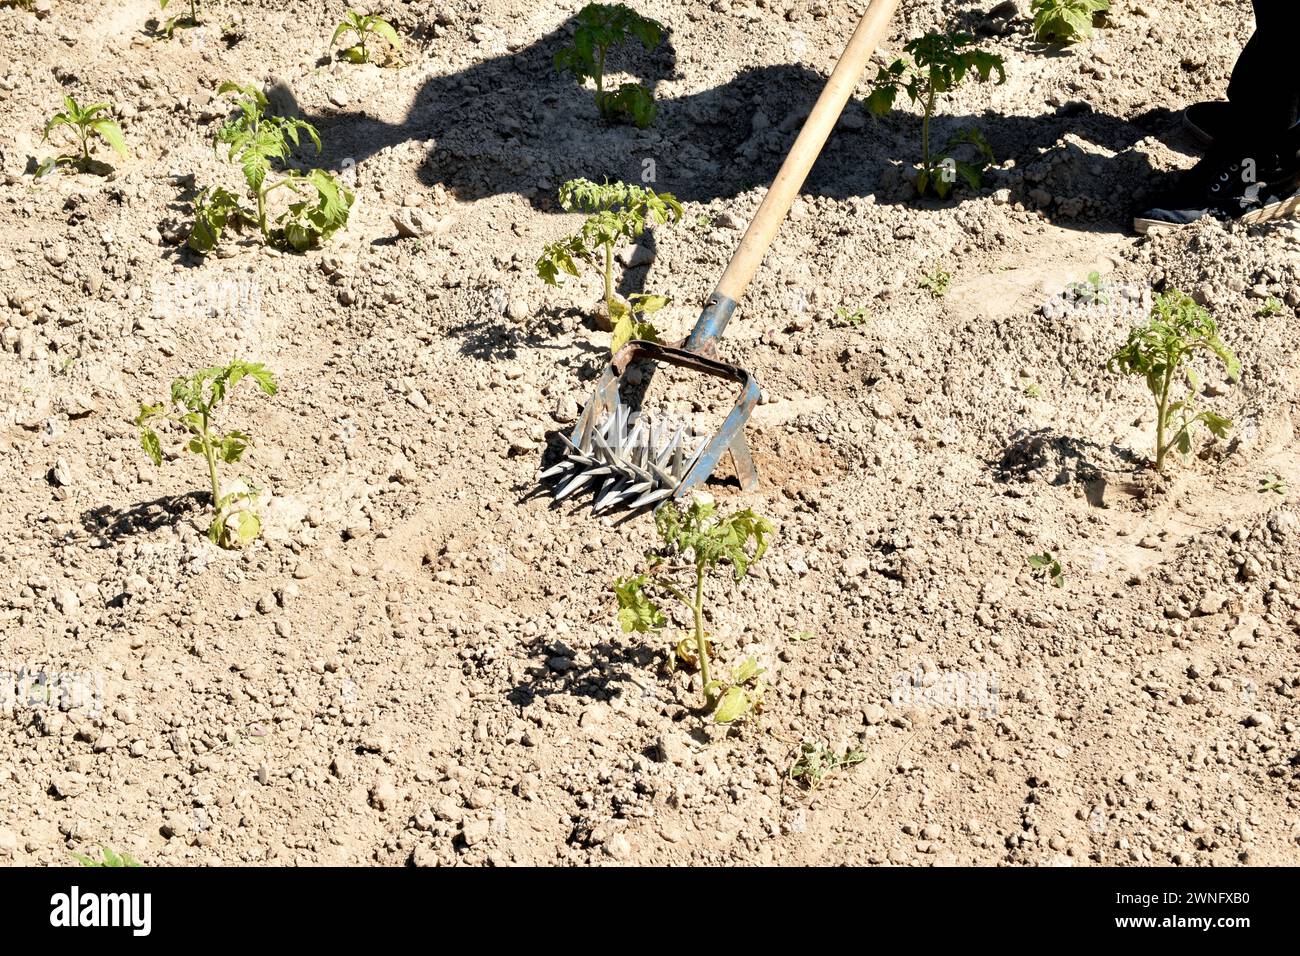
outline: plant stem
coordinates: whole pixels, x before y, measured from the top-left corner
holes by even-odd
[[[613,253],[613,243],[608,241],[605,245],[604,284],[604,292],[606,316],[612,327],[613,320],[612,315],[612,303],[614,294],[612,273]]]
[[[930,83],[923,117],[922,134],[923,158],[923,166],[928,178],[931,172],[930,125],[935,103],[936,96],[933,84]]]
[[[211,486],[214,517],[219,509],[220,491],[214,450],[211,441],[211,436],[208,426],[208,418],[206,412],[202,415],[202,434],[199,436],[207,463]]]
[[[704,631],[703,610],[703,593],[704,569],[702,565],[696,565],[696,582],[692,607],[697,652],[706,699],[708,698],[708,687],[711,682],[707,643]]]
[[[1156,470],[1163,473],[1164,467],[1164,462],[1168,449],[1165,439],[1167,426],[1169,392],[1172,382],[1173,365],[1171,362],[1164,376],[1162,382],[1161,391],[1157,398]]]
[[[89,135],[87,129],[83,127],[78,127],[82,150],[82,157],[80,162],[82,170],[85,171],[89,169],[91,164],[91,159],[89,151]]]
[[[266,212],[266,198],[267,190],[260,188],[257,192],[257,210],[259,226],[264,238],[268,238],[268,232]]]

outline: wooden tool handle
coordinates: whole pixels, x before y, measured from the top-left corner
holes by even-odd
[[[872,0],[761,205],[748,227],[737,250],[715,289],[715,293],[736,302],[742,297],[855,88],[862,72],[885,33],[900,0]]]

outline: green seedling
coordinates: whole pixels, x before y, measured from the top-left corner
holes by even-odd
[[[982,186],[984,172],[992,161],[992,153],[981,132],[973,129],[961,130],[949,142],[943,155],[931,148],[931,127],[938,97],[955,89],[972,73],[981,81],[988,81],[996,74],[998,85],[1006,81],[1003,59],[998,55],[971,48],[975,38],[965,33],[942,34],[931,32],[904,45],[906,56],[879,70],[866,104],[873,114],[881,117],[890,111],[900,90],[907,94],[911,102],[922,106],[922,161],[915,180],[919,195],[932,194],[946,199],[959,176],[974,190]],[[975,155],[963,160],[953,154],[964,146]]]
[[[952,277],[950,272],[946,271],[942,266],[936,266],[931,272],[923,275],[918,281],[918,287],[929,293],[932,298],[939,299],[945,297],[949,291]]]
[[[714,228],[715,222],[714,218],[708,214],[699,214],[694,222],[695,229],[700,232],[709,232]]]
[[[155,465],[161,465],[163,455],[160,435],[154,429],[155,422],[171,422],[190,436],[184,449],[204,457],[210,482],[214,518],[208,533],[213,542],[224,548],[238,548],[252,541],[260,533],[261,523],[253,508],[256,502],[256,490],[243,480],[232,483],[223,494],[217,463],[232,464],[239,462],[252,439],[244,431],[232,430],[223,434],[213,429],[212,420],[215,409],[243,377],[250,378],[268,397],[277,393],[274,375],[261,364],[236,360],[225,366],[212,367],[173,380],[170,391],[170,402],[142,406],[134,422],[140,430],[141,446]]]
[[[1228,418],[1211,411],[1197,411],[1193,399],[1202,381],[1190,361],[1199,353],[1208,353],[1224,363],[1229,381],[1237,381],[1241,372],[1240,360],[1219,338],[1217,325],[1206,309],[1184,294],[1176,290],[1157,296],[1147,324],[1130,330],[1126,343],[1110,359],[1108,367],[1113,373],[1142,376],[1156,406],[1155,468],[1163,473],[1168,452],[1175,449],[1182,455],[1190,454],[1195,427],[1201,423],[1217,438],[1226,438],[1232,424]],[[1180,393],[1177,386],[1181,383],[1186,386]]]
[[[367,44],[370,36],[377,36],[386,41],[393,57],[400,54],[402,41],[396,30],[390,23],[374,13],[362,14],[349,10],[343,21],[338,24],[331,39],[331,47],[344,35],[350,32],[357,34],[357,42],[342,51],[342,55],[351,62],[359,64],[371,62],[370,51]]]
[[[645,294],[632,295],[625,302],[615,293],[614,256],[616,243],[638,240],[650,226],[679,221],[683,214],[682,206],[673,195],[619,182],[598,184],[585,179],[574,179],[563,184],[559,192],[559,203],[565,211],[588,213],[587,218],[577,233],[546,246],[536,264],[538,276],[549,285],[559,285],[563,274],[579,277],[579,263],[585,263],[602,272],[605,312],[598,319],[598,325],[614,333],[610,348],[615,352],[634,337],[658,342],[656,330],[646,317],[670,303],[668,297]]]
[[[836,324],[847,326],[858,326],[867,322],[870,316],[867,310],[863,307],[851,310],[844,306],[837,306],[834,310]]]
[[[1048,581],[1055,587],[1064,587],[1064,578],[1063,569],[1060,561],[1055,558],[1051,552],[1046,551],[1041,554],[1032,555],[1027,558],[1027,562],[1035,577],[1041,580]]]
[[[857,765],[866,760],[866,754],[860,747],[847,748],[843,754],[838,754],[829,745],[817,742],[803,742],[800,753],[787,774],[792,781],[801,783],[810,790],[817,789],[826,778],[837,771]]]
[[[1099,272],[1091,271],[1084,282],[1072,282],[1067,286],[1066,293],[1074,302],[1089,306],[1096,305],[1103,305],[1109,303],[1109,295]]]
[[[110,847],[101,845],[102,860],[97,860],[75,852],[71,854],[83,867],[100,868],[137,868],[141,865],[127,853],[116,854]]]
[[[186,244],[194,251],[205,255],[216,246],[228,225],[256,225],[266,242],[286,245],[299,252],[320,244],[347,223],[354,196],[333,173],[317,169],[301,172],[284,168],[273,176],[273,163],[285,164],[303,135],[320,151],[321,143],[315,127],[300,119],[268,115],[269,101],[262,90],[227,81],[219,87],[219,94],[236,93],[236,113],[216,131],[215,146],[226,145],[229,161],[240,167],[255,207],[247,210],[236,195],[222,187],[202,189],[194,203],[195,221]],[[294,196],[272,226],[269,214],[269,199],[282,188]]]
[[[1270,318],[1279,315],[1283,310],[1283,306],[1280,300],[1270,295],[1265,301],[1263,305],[1256,313],[1256,318]]]
[[[198,0],[188,0],[189,11],[188,15],[181,14],[167,19],[162,26],[162,32],[168,37],[172,36],[177,26],[196,27],[201,25]],[[165,12],[172,0],[159,0],[160,10]]]
[[[1092,35],[1096,18],[1109,10],[1109,0],[1032,0],[1031,9],[1033,16],[1033,38],[1041,42],[1068,45],[1089,39]]]
[[[74,138],[77,149],[76,154],[58,156],[45,159],[37,169],[36,177],[43,176],[59,165],[67,165],[86,173],[99,165],[91,156],[91,145],[94,139],[99,138],[123,159],[129,156],[120,126],[108,115],[111,105],[107,103],[95,103],[82,108],[72,96],[64,95],[64,110],[56,113],[45,123],[43,141],[47,141],[54,130],[62,128],[69,130]]]
[[[700,494],[684,507],[670,501],[655,513],[655,525],[663,544],[647,555],[648,570],[638,575],[617,579],[613,585],[619,609],[618,618],[624,632],[659,634],[668,624],[667,617],[654,598],[657,593],[678,599],[692,617],[691,635],[678,642],[668,657],[672,668],[679,664],[700,671],[706,707],[717,723],[729,723],[761,708],[762,696],[761,670],[752,656],[733,669],[729,680],[714,678],[711,664],[712,647],[705,629],[705,584],[710,572],[723,562],[731,566],[735,583],[742,580],[754,562],[762,558],[774,529],[770,522],[747,508],[722,517],[710,496]]]
[[[793,643],[803,643],[815,640],[817,635],[813,632],[808,630],[801,630],[789,638]]]
[[[1288,487],[1285,479],[1275,474],[1271,473],[1260,479],[1260,485],[1258,489],[1259,493],[1272,493],[1285,498],[1288,492]]]
[[[1041,398],[1043,394],[1043,390],[1040,384],[1032,380],[1023,377],[1021,378],[1022,388],[1022,394],[1027,398],[1036,399]]]
[[[577,14],[575,32],[572,45],[556,53],[554,59],[555,69],[571,74],[580,84],[592,79],[595,85],[595,101],[600,116],[608,121],[621,117],[630,118],[640,129],[649,126],[657,115],[657,107],[650,91],[639,83],[624,83],[612,90],[605,89],[605,74],[609,52],[637,39],[648,53],[658,46],[665,31],[661,23],[641,15],[623,4],[590,3]]]

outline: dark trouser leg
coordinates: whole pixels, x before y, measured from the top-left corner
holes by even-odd
[[[1238,143],[1271,142],[1291,128],[1300,116],[1300,65],[1296,61],[1296,39],[1300,34],[1300,0],[1253,0],[1256,24],[1256,31],[1237,61],[1228,90],[1228,97],[1233,106],[1235,130],[1234,137]]]

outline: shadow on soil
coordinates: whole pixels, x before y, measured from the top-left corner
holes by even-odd
[[[121,509],[103,506],[84,511],[79,518],[87,535],[104,538],[110,545],[140,533],[147,533],[171,526],[202,510],[212,498],[207,492],[193,491],[178,496],[165,496]]]
[[[659,98],[660,116],[649,130],[605,124],[596,115],[591,92],[555,71],[551,59],[568,41],[572,20],[534,43],[447,76],[431,76],[419,86],[402,122],[387,122],[360,110],[332,110],[305,117],[319,128],[327,151],[320,159],[325,165],[361,164],[381,150],[416,141],[428,150],[419,175],[426,184],[441,182],[463,201],[511,192],[526,197],[539,209],[554,210],[553,195],[560,182],[578,176],[648,182],[685,200],[702,202],[732,196],[771,181],[825,81],[823,76],[799,64],[744,69],[725,83],[700,93]],[[999,161],[1015,160],[1017,169],[1038,165],[1059,182],[1047,184],[1054,195],[1092,203],[1081,213],[1073,202],[1067,215],[1050,202],[1042,212],[1067,228],[1126,214],[1136,194],[1153,185],[1154,174],[1145,156],[1130,149],[1146,136],[1177,136],[1178,116],[1170,109],[1155,109],[1127,120],[1095,112],[1087,102],[1071,102],[1041,115],[939,115],[933,137],[939,147],[957,130],[976,125],[984,131]],[[859,105],[831,139],[809,178],[806,193],[835,198],[873,195],[882,203],[916,203],[906,174],[919,153],[919,117],[897,112],[881,120],[865,115]],[[670,38],[655,54],[633,56],[624,65],[649,86],[673,76],[678,61]],[[1006,182],[1014,197],[1033,207],[1045,205],[1031,196],[1042,180],[1025,176]],[[298,111],[291,90],[279,89],[286,110]],[[1060,144],[1067,133],[1077,141]],[[995,172],[988,186],[1000,185]]]

